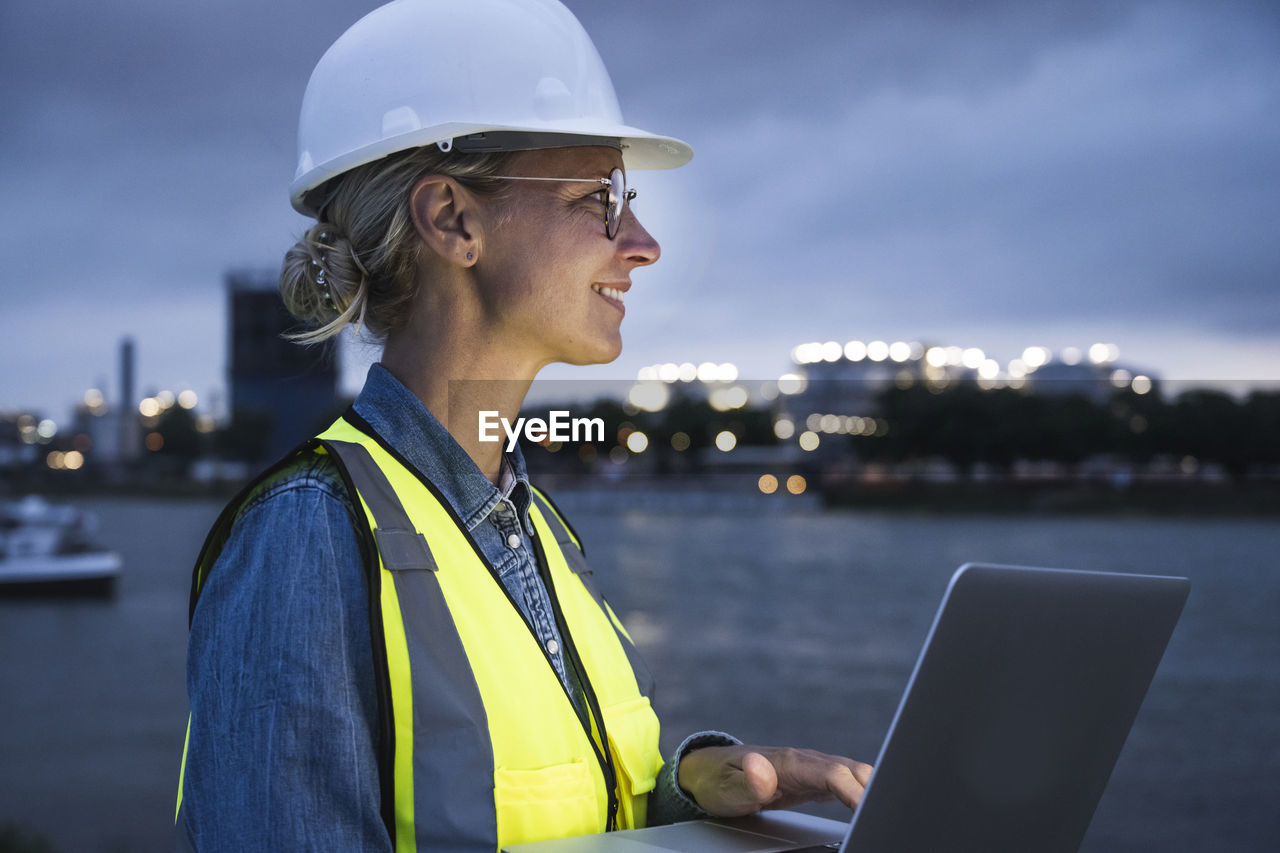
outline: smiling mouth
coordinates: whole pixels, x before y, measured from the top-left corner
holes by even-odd
[[[592,289],[599,294],[621,306],[625,304],[625,295],[623,291],[606,286],[593,284]]]

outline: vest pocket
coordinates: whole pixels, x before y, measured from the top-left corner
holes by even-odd
[[[659,721],[647,697],[641,696],[604,709],[605,725],[619,778],[622,828],[638,828],[645,824],[646,796],[655,786],[657,774],[663,763],[659,747]]]
[[[605,808],[598,800],[591,768],[584,759],[571,762],[533,770],[499,768],[495,769],[495,800],[499,846],[518,843],[602,832]]]

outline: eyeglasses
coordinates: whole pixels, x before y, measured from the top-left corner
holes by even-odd
[[[620,226],[624,203],[634,200],[638,194],[636,190],[627,188],[625,175],[621,168],[613,168],[608,178],[587,179],[582,178],[528,177],[502,176],[491,176],[497,179],[523,181],[545,181],[599,183],[604,193],[605,214],[604,219],[607,237],[611,240],[615,238]]]

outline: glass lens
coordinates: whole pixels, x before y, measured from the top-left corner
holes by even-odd
[[[625,176],[621,169],[614,168],[609,175],[610,184],[606,193],[606,229],[607,235],[610,239],[614,239],[619,229],[623,206],[626,195]]]

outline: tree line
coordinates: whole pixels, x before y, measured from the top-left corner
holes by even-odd
[[[904,388],[892,387],[879,394],[878,408],[890,425],[886,435],[870,440],[853,438],[858,456],[869,461],[901,462],[923,458],[943,458],[966,472],[979,463],[1004,471],[1020,460],[1056,462],[1073,469],[1093,457],[1108,456],[1143,468],[1158,460],[1218,465],[1234,479],[1280,467],[1280,393],[1256,391],[1241,400],[1219,390],[1189,390],[1168,401],[1155,394],[1140,395],[1130,391],[1115,391],[1105,401],[1077,393],[1036,394],[1013,389],[982,390],[971,384],[959,384],[937,392],[919,384]]]

